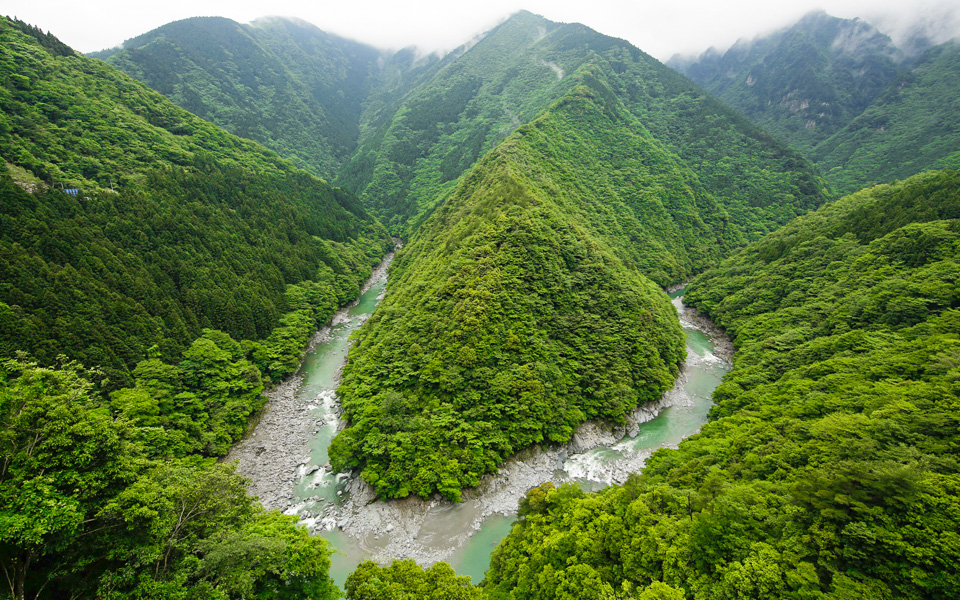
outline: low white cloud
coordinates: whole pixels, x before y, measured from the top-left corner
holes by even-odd
[[[663,60],[676,53],[698,53],[712,46],[724,49],[743,36],[749,38],[789,25],[811,10],[822,9],[839,18],[861,17],[902,42],[916,33],[918,26],[937,42],[960,34],[960,15],[955,0],[918,0],[908,3],[897,0],[800,0],[784,7],[765,0],[680,0],[664,1],[560,0],[486,0],[468,4],[437,0],[425,0],[411,3],[392,0],[313,1],[303,0],[167,0],[163,2],[132,3],[127,0],[87,0],[83,2],[56,0],[6,0],[3,12],[48,30],[78,50],[87,52],[108,48],[174,20],[197,16],[224,16],[244,23],[266,15],[296,16],[312,23],[320,28],[383,48],[398,48],[415,45],[426,51],[453,49],[518,10],[526,9],[558,22],[581,22],[605,34],[626,39],[641,49]]]

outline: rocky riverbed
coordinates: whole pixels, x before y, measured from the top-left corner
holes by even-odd
[[[307,471],[320,471],[320,465],[311,465],[309,443],[323,427],[338,426],[339,409],[331,392],[307,399],[300,394],[304,386],[305,376],[302,364],[299,371],[267,392],[268,401],[252,433],[232,448],[226,457],[226,461],[237,461],[237,471],[250,480],[248,487],[251,494],[258,497],[266,508],[288,511],[299,502],[295,495],[295,488]],[[352,314],[359,300],[336,312],[329,324],[316,332],[304,354],[309,355],[320,345],[330,341],[344,324],[351,323],[351,331],[359,327],[370,314]],[[390,252],[374,270],[362,289],[361,297],[376,286],[380,286],[376,300],[382,299],[387,270],[395,254]],[[342,350],[343,358],[335,369],[338,373],[345,360],[345,350]]]
[[[300,516],[303,523],[320,535],[337,532],[341,547],[345,538],[352,546],[347,554],[384,561],[408,556],[423,564],[449,559],[493,515],[514,515],[527,490],[548,480],[558,485],[573,480],[594,488],[624,481],[630,473],[641,470],[647,457],[660,447],[676,445],[680,439],[695,432],[705,420],[711,391],[729,365],[733,345],[710,321],[677,300],[673,300],[688,335],[688,357],[675,386],[658,401],[635,409],[626,423],[618,426],[593,422],[583,424],[567,444],[527,449],[505,463],[498,473],[486,475],[477,488],[465,491],[462,503],[453,504],[439,497],[428,499],[410,498],[385,502],[376,500],[373,490],[356,475],[333,475],[325,461],[325,448],[317,449],[317,438],[328,442],[338,427],[339,408],[335,397],[336,375],[322,389],[303,394],[304,374],[300,373],[273,390],[267,409],[253,434],[236,447],[228,458],[238,460],[239,472],[251,479],[250,490],[265,506]],[[642,427],[670,407],[684,421],[666,432],[641,435]],[[365,320],[366,315],[351,315],[347,308],[336,315],[332,324],[318,332],[314,345],[327,341],[346,320]],[[382,284],[387,262],[371,279],[371,285]],[[335,368],[340,369],[346,350],[336,350],[330,360],[341,360]],[[712,373],[705,392],[701,380],[706,372]]]

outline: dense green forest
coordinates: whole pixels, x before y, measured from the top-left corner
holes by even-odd
[[[345,585],[346,599],[351,600],[478,600],[482,597],[480,589],[472,585],[468,577],[457,576],[451,567],[445,563],[437,563],[426,569],[419,566],[411,559],[394,561],[390,566],[380,566],[370,561],[365,561],[349,576]]]
[[[186,18],[124,42],[122,49],[92,54],[158,91],[183,108],[235,134],[261,143],[302,168],[332,180],[339,166],[354,152],[358,138],[361,108],[378,78],[377,62],[382,53],[372,47],[328,34],[305,22],[279,18],[262,19],[245,26],[226,18]]]
[[[107,402],[103,373],[67,361],[49,369],[22,358],[0,360],[0,563],[11,598],[162,598],[166,599],[291,598],[334,599],[340,592],[328,577],[330,549],[322,538],[312,536],[291,517],[263,510],[231,467],[193,456],[178,456],[154,444],[156,427],[135,424]]]
[[[819,11],[806,16],[790,28],[751,41],[742,40],[723,53],[711,49],[695,59],[675,57],[668,63],[772,134],[806,155],[839,194],[848,194],[866,186],[907,177],[928,169],[960,167],[960,131],[957,124],[960,119],[960,48],[954,40],[932,47],[930,42],[907,44],[906,51],[896,47],[889,38],[860,19],[837,19]]]
[[[822,202],[824,186],[798,154],[781,145],[681,76],[623,40],[604,36],[580,24],[561,25],[526,12],[517,13],[467,50],[447,57],[433,68],[436,72],[410,91],[393,112],[381,110],[379,120],[369,116],[358,150],[339,177],[337,182],[356,192],[393,232],[406,232],[417,225],[456,188],[459,179],[477,160],[519,126],[530,121],[580,82],[569,75],[589,69],[642,125],[700,179],[701,184],[729,209],[736,223],[751,240]]]
[[[0,564],[12,598],[336,598],[340,594],[328,576],[330,548],[289,517],[263,511],[232,468],[209,458],[224,455],[263,403],[263,386],[296,370],[304,344],[337,307],[357,297],[363,281],[392,241],[350,193],[331,187],[257,145],[223,132],[99,61],[80,56],[52,36],[19,21],[0,18],[0,152],[5,162],[0,174]]]
[[[625,484],[594,493],[546,484],[531,489],[479,588],[444,565],[362,563],[345,581],[347,599],[630,598],[941,599],[960,595],[960,172],[935,170],[835,199],[810,162],[686,79],[622,40],[520,11],[480,39],[442,57],[380,52],[291,19],[269,18],[246,25],[215,17],[169,23],[95,59],[79,55],[52,35],[14,19],[0,18],[0,566],[12,598],[318,598],[342,597],[328,574],[332,549],[290,517],[264,510],[229,464],[219,463],[265,403],[264,388],[296,371],[309,338],[351,299],[392,243],[384,226],[410,237],[391,267],[387,296],[357,334],[338,389],[346,424],[328,450],[334,470],[358,472],[382,498],[441,495],[453,501],[523,447],[565,442],[585,419],[617,422],[673,385],[686,351],[676,312],[660,288],[696,276],[684,296],[735,338],[734,367],[715,393],[710,422],[676,449],[659,451]],[[787,31],[686,65],[757,122],[812,157],[833,186],[844,192],[934,166],[957,166],[957,44],[936,45],[906,62],[889,40],[867,24],[816,14]]]
[[[704,273],[687,290],[686,298],[722,324],[735,338],[734,368],[714,394],[712,421],[674,450],[660,450],[628,484],[587,495],[575,487],[539,486],[528,494],[510,536],[495,550],[484,588],[490,598],[950,598],[960,596],[960,468],[957,459],[960,394],[960,172],[925,173],[903,182],[866,189],[800,218]]]
[[[7,164],[0,174],[0,232],[0,353],[11,357],[16,350],[26,350],[46,365],[61,354],[104,369],[117,384],[133,383],[130,370],[154,345],[162,358],[176,360],[204,328],[221,329],[237,339],[267,339],[283,315],[295,309],[287,302],[288,286],[313,281],[323,286],[320,321],[359,293],[360,285],[389,242],[384,232],[349,193],[333,188],[257,146],[230,135],[176,107],[159,95],[102,63],[65,50],[51,51],[21,30],[30,28],[5,20],[0,23],[0,67],[4,85],[0,93],[0,152]],[[80,189],[72,196],[62,187]]]
[[[644,247],[672,234],[679,240],[656,256],[675,264],[693,260],[682,252],[682,238],[702,234],[694,190],[684,186],[684,175],[670,155],[641,131],[635,133],[611,116],[617,109],[595,89],[577,88],[545,116],[522,128],[485,158],[396,258],[386,299],[360,332],[337,391],[350,424],[331,444],[331,462],[336,469],[357,468],[384,498],[438,492],[454,499],[515,452],[534,443],[566,441],[585,419],[621,420],[636,406],[654,400],[671,385],[685,353],[673,306],[640,271],[662,274],[667,267],[630,248],[634,242]],[[598,203],[595,196],[614,189],[618,177],[635,179],[637,194]],[[592,156],[577,136],[588,139],[600,156]],[[610,176],[603,159],[623,169]],[[663,204],[684,214],[675,221]],[[622,127],[616,134],[606,128],[613,123]],[[664,186],[677,187],[657,197]],[[648,214],[651,223],[638,224]]]

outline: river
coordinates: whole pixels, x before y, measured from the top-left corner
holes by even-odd
[[[615,428],[599,423],[585,423],[567,445],[528,449],[505,463],[498,473],[484,477],[477,489],[466,491],[462,503],[454,504],[444,500],[411,498],[387,502],[375,501],[371,489],[359,478],[329,472],[327,449],[340,424],[335,388],[351,342],[350,335],[360,327],[383,296],[390,255],[374,273],[359,301],[341,311],[317,334],[296,376],[271,391],[268,406],[253,433],[234,448],[228,459],[237,460],[240,473],[251,479],[250,490],[265,506],[296,515],[316,533],[328,539],[337,552],[332,559],[331,575],[339,586],[360,561],[369,558],[382,562],[408,556],[426,565],[444,559],[460,574],[469,575],[476,584],[482,579],[492,550],[510,530],[519,501],[529,488],[549,480],[558,485],[572,480],[590,491],[624,481],[629,473],[641,470],[645,459],[661,447],[675,447],[683,438],[695,433],[706,420],[712,392],[729,368],[732,349],[727,339],[710,322],[682,303],[682,290],[671,294],[687,338],[688,357],[675,387],[656,403],[638,408],[627,425]]]

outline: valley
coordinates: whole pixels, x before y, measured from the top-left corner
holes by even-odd
[[[311,531],[329,540],[343,555],[332,558],[331,575],[340,586],[362,560],[372,559],[382,563],[401,558],[413,558],[425,566],[440,561],[449,561],[460,574],[470,575],[475,583],[483,579],[493,547],[508,533],[519,503],[529,489],[548,482],[558,485],[572,481],[590,491],[625,482],[629,474],[640,471],[650,454],[661,447],[673,447],[706,422],[711,394],[728,368],[733,346],[710,321],[682,303],[679,293],[672,294],[687,340],[687,356],[675,386],[654,402],[643,405],[629,415],[625,424],[586,423],[567,444],[533,448],[508,461],[496,475],[487,475],[456,504],[439,498],[378,501],[373,490],[357,476],[331,473],[327,446],[342,425],[335,392],[350,342],[350,336],[371,313],[383,296],[389,255],[367,283],[359,301],[335,314],[330,324],[317,333],[298,372],[273,390],[264,414],[251,433],[232,450],[226,460],[239,460],[238,473],[250,479],[250,491],[268,508],[296,515]]]
[[[960,199],[957,42],[938,32],[888,35],[864,20],[813,12],[785,27],[664,64],[624,39],[520,10],[450,52],[385,49],[335,35],[297,18],[265,17],[245,24],[225,17],[190,17],[135,36],[121,46],[85,56],[29,22],[0,16],[0,562],[11,599],[407,599],[934,599],[960,597],[960,318]]]

